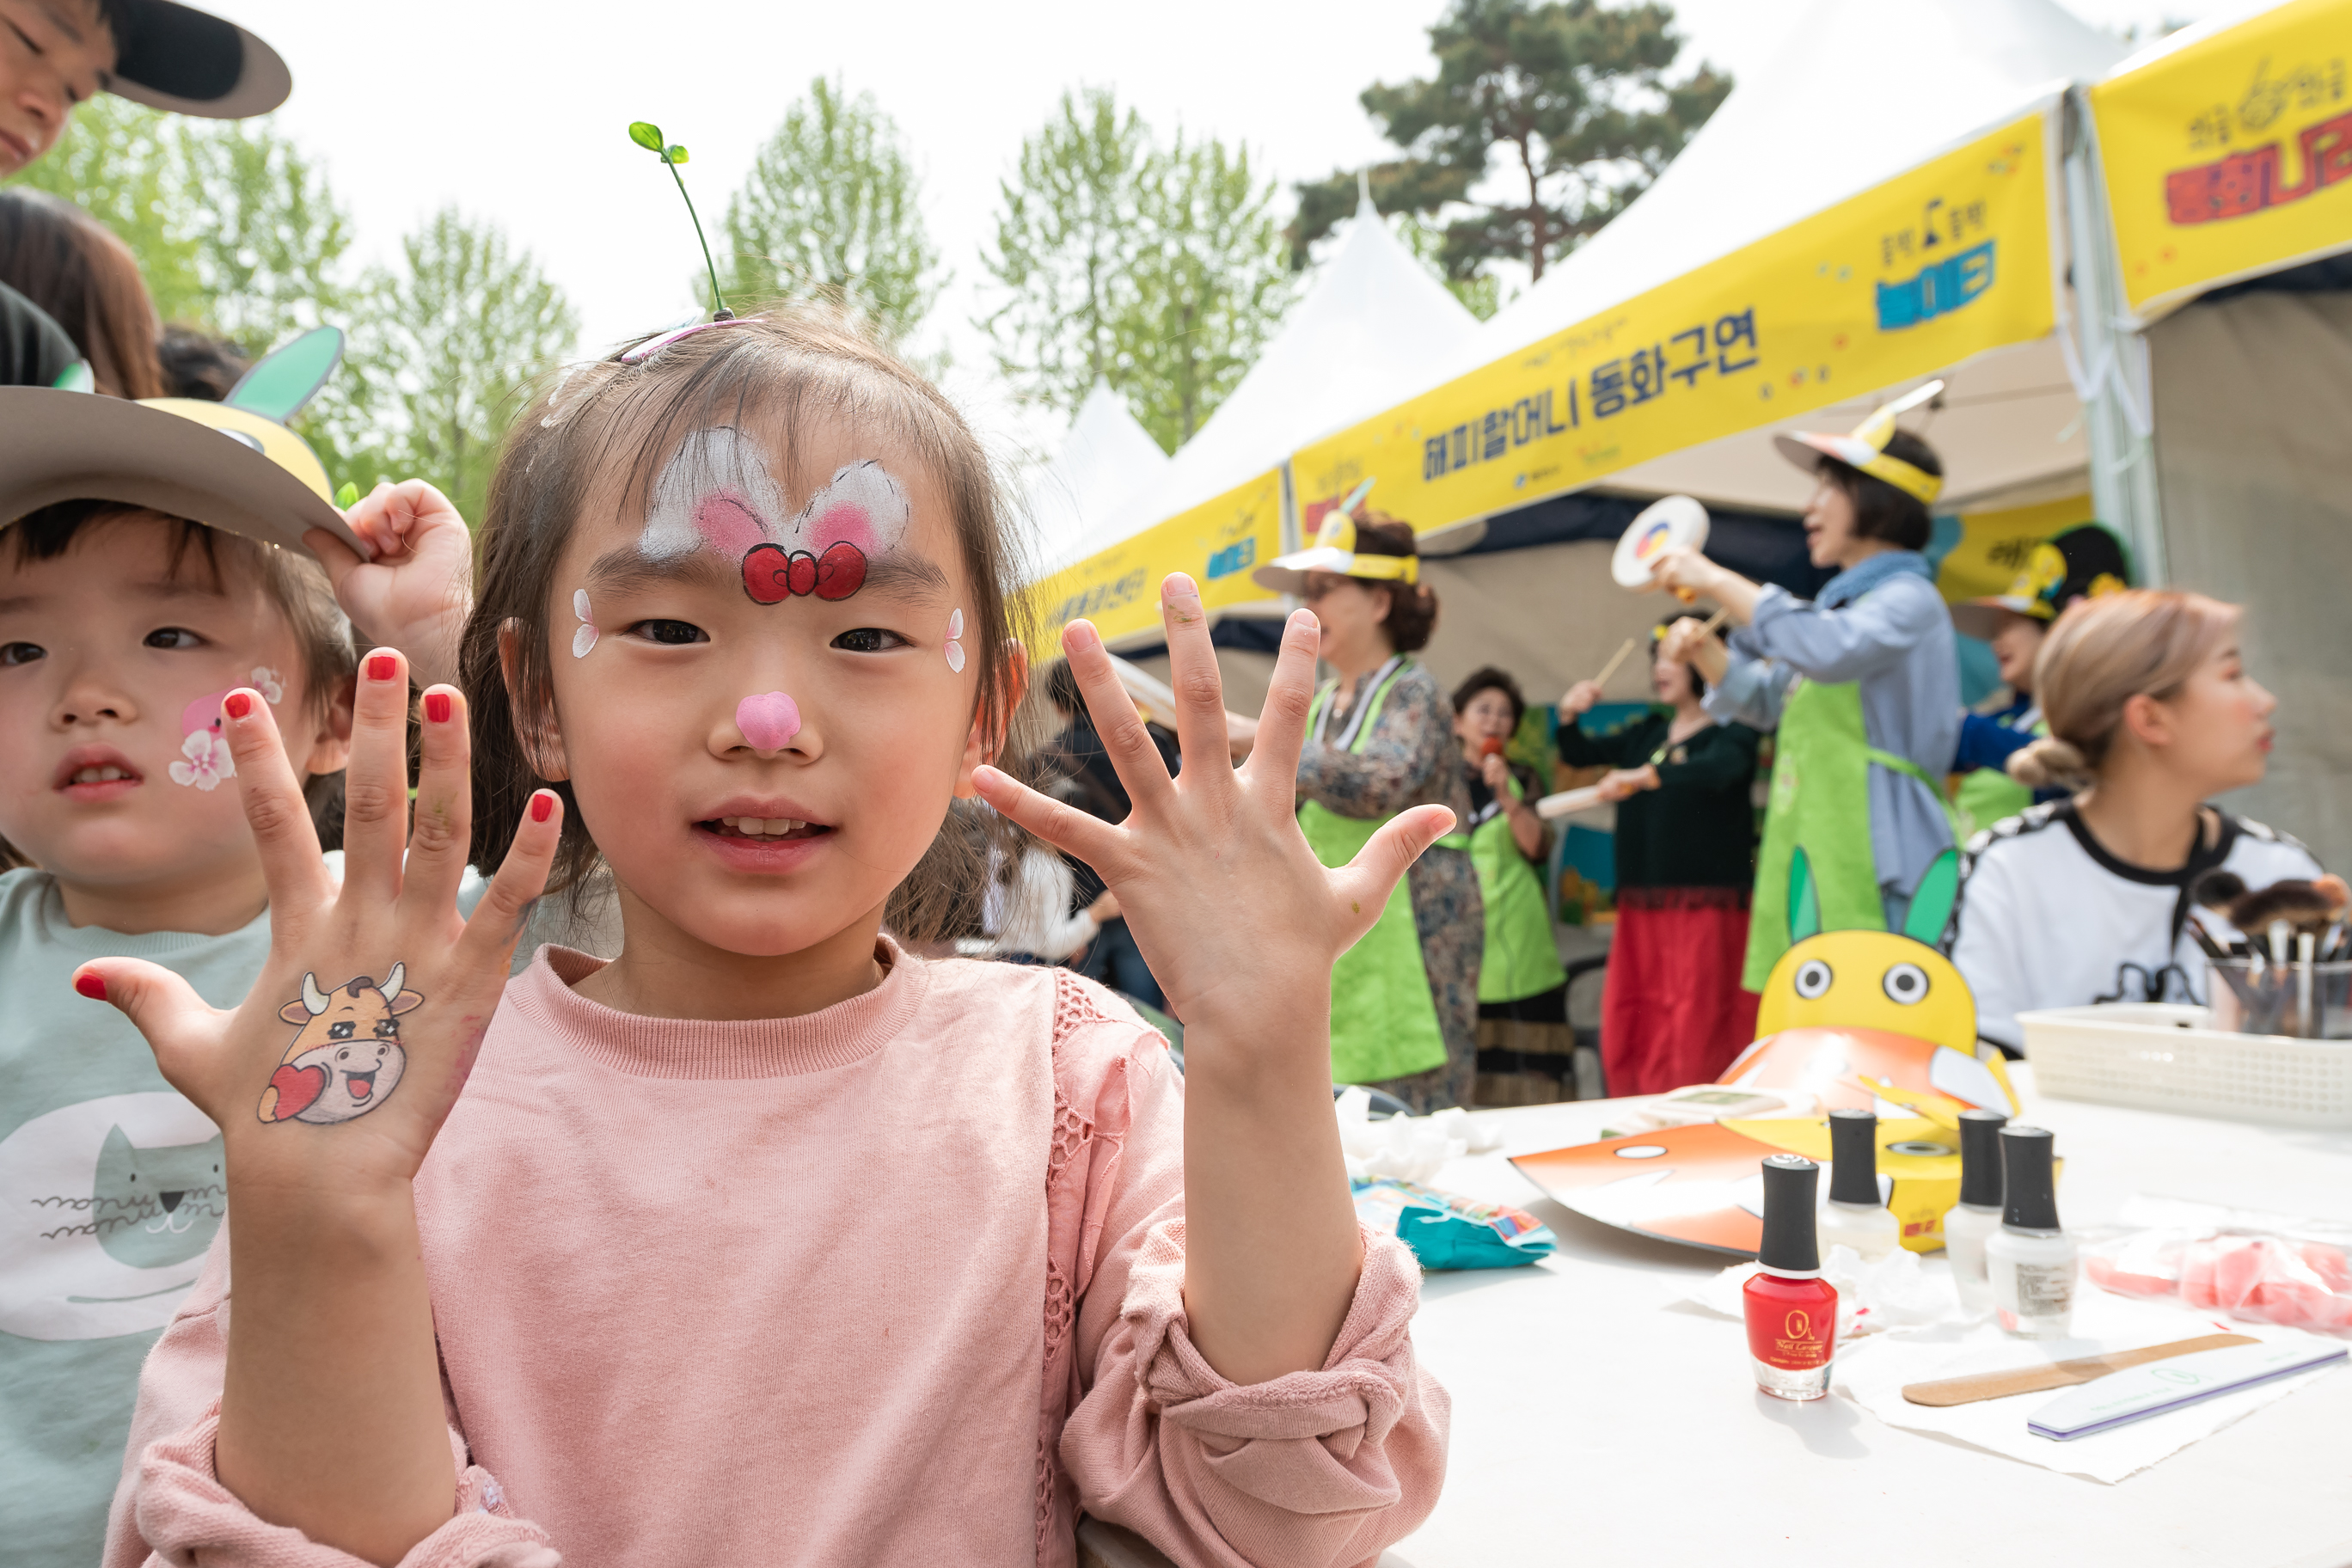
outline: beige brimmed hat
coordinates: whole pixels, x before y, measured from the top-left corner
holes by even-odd
[[[1348,512],[1335,509],[1323,518],[1313,546],[1280,557],[1253,572],[1253,582],[1276,592],[1295,595],[1303,594],[1307,574],[1318,571],[1370,581],[1417,583],[1419,562],[1417,555],[1396,555],[1358,552],[1356,521]]]
[[[131,401],[89,392],[37,387],[0,387],[0,530],[56,501],[89,499],[144,507],[297,551],[307,551],[302,535],[313,527],[331,532],[365,557],[372,554],[334,508],[327,472],[307,443],[284,424],[310,400],[341,360],[341,333],[322,327],[296,339],[253,366],[223,403],[173,398]]]
[[[1944,481],[1910,463],[1887,455],[1885,448],[1896,429],[1896,416],[1939,395],[1946,384],[1937,379],[1879,407],[1845,437],[1808,431],[1775,435],[1775,447],[1794,464],[1810,471],[1817,467],[1820,457],[1828,456],[1895,487],[1925,504],[1932,504],[1940,494]]]

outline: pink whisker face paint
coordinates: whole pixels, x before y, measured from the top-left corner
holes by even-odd
[[[944,645],[945,659],[952,673],[960,675],[964,668],[966,658],[961,639],[963,634],[963,616],[960,606],[951,612]]]
[[[572,656],[576,658],[584,658],[596,644],[601,632],[593,623],[589,596],[586,589],[576,589],[573,597],[573,609],[576,620],[580,623],[574,632],[572,646]]]
[[[770,475],[761,448],[732,426],[717,426],[691,433],[662,469],[653,488],[638,550],[650,560],[670,560],[707,547],[727,560],[738,560],[760,543],[781,536],[786,510],[783,495]]]
[[[739,703],[735,715],[738,731],[756,752],[778,752],[789,745],[802,729],[802,719],[793,699],[781,690],[744,697]]]

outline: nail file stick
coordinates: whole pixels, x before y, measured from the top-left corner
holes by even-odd
[[[2340,1343],[2305,1342],[2299,1343],[2262,1343],[2207,1351],[2121,1372],[2074,1390],[2037,1410],[2027,1421],[2030,1433],[2058,1441],[2070,1441],[2347,1358],[2347,1347]]]
[[[1906,1402],[1931,1406],[1948,1406],[2094,1382],[2115,1373],[2147,1363],[2211,1350],[2263,1343],[2246,1335],[2219,1333],[2105,1354],[1910,1384],[1901,1390]]]

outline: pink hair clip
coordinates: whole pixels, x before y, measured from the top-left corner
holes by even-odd
[[[737,318],[730,314],[718,320],[693,322],[650,338],[620,354],[621,363],[628,364],[640,363],[681,340],[710,329],[766,320],[764,316]]]

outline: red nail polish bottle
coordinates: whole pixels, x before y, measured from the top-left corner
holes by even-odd
[[[1801,1156],[1777,1153],[1762,1161],[1763,1192],[1762,1239],[1758,1258],[1762,1269],[1743,1286],[1745,1318],[1757,1386],[1767,1394],[1792,1401],[1818,1400],[1827,1394],[1838,1301],[1834,1288],[1820,1277],[1815,1208],[1819,1165]]]

